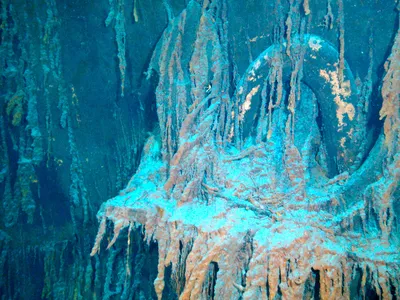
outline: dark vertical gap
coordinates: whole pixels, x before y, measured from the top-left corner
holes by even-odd
[[[386,226],[387,226],[390,219],[390,210],[391,209],[387,208],[386,213],[387,213],[387,217]]]
[[[396,288],[395,287],[392,280],[390,278],[389,280],[390,288],[390,292],[393,300],[397,300],[396,292]]]
[[[321,138],[321,145],[326,153],[326,161],[325,161],[327,169],[326,170],[327,174],[331,177],[332,174],[328,174],[330,169],[334,170],[333,173],[338,174],[338,171],[336,162],[336,160],[334,166],[333,164],[329,162],[329,157],[327,141],[330,138],[326,136],[326,132],[324,128],[325,127],[322,120],[322,115],[323,115],[319,101],[316,101],[317,109],[317,115],[316,120],[319,131]],[[322,168],[324,166],[320,164]],[[321,150],[321,148],[318,149]],[[315,154],[318,155],[318,154],[319,153]]]
[[[208,281],[207,294],[207,298],[210,299],[214,299],[215,293],[215,287],[217,279],[217,274],[219,270],[218,263],[216,262],[211,262],[209,266],[208,274],[208,278],[207,283]]]
[[[157,276],[158,254],[158,242],[150,242],[149,246],[145,243],[143,251],[143,263],[140,270],[137,274],[141,274],[140,283],[145,286],[138,286],[139,296],[142,292],[145,298],[146,299],[157,299],[157,295],[153,284],[148,285],[147,283],[151,283],[154,282]]]
[[[366,288],[366,299],[372,300],[376,300],[380,299],[376,292],[371,286],[369,283]]]
[[[144,111],[143,112],[145,119],[142,125],[145,131],[154,131],[159,132],[159,124],[157,112],[156,97],[156,89],[158,85],[160,79],[158,73],[152,72],[151,76],[149,80],[144,80],[138,92],[139,101],[139,105],[144,105],[139,108]]]
[[[349,289],[350,289],[350,299],[358,299],[362,293],[362,289],[361,284],[362,276],[363,272],[361,268],[357,267],[355,271],[354,276],[351,281]]]
[[[174,288],[171,283],[172,273],[172,265],[169,265],[165,270],[165,286],[162,295],[162,299],[166,299],[173,300],[178,299],[178,296]]]
[[[181,253],[183,249],[183,245],[182,241],[179,241],[179,249],[180,253]]]
[[[314,293],[315,279],[316,275],[315,272],[310,272],[307,279],[306,280],[304,285],[303,298],[301,299],[314,299]]]
[[[191,251],[193,245],[193,241],[184,244],[182,241],[179,241],[179,259],[175,268],[175,270],[173,274],[171,274],[170,284],[176,294],[176,296],[178,299],[181,293],[182,293],[186,283],[185,272],[186,274],[186,262],[187,258]]]
[[[290,258],[287,262],[286,269],[286,278],[289,278],[290,272],[290,267],[291,263]]]
[[[345,276],[343,271],[342,274],[342,293],[341,291],[342,295],[344,294],[345,286],[346,282],[345,284]]]
[[[356,232],[363,233],[363,229],[362,222],[363,222],[360,216],[358,215],[353,217],[354,231]]]
[[[282,283],[282,277],[281,270],[279,267],[278,272],[278,283],[277,292],[274,298],[274,300],[281,299],[282,297],[282,292],[280,286],[281,281]]]
[[[365,297],[366,299],[375,300],[379,299],[377,292],[375,290],[374,285],[371,284],[372,279],[372,275],[371,270],[367,265],[366,269],[367,275],[366,273],[366,278]]]
[[[311,271],[312,269],[313,276],[315,276],[314,294],[314,299],[317,300],[321,299],[320,296],[320,271],[318,270],[314,270],[312,267]]]

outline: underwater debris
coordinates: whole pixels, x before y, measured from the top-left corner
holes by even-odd
[[[216,37],[219,19],[210,18],[210,10],[221,11],[223,1],[212,1],[207,9],[192,1],[179,17],[172,19],[153,55],[150,68],[160,76],[157,91],[157,106],[160,125],[160,145],[155,136],[148,140],[138,171],[120,195],[104,203],[98,214],[101,224],[91,255],[99,251],[108,220],[114,224],[114,235],[107,248],[112,246],[123,229],[139,223],[144,229],[144,241],[158,244],[158,274],[153,284],[159,300],[167,286],[166,269],[170,267],[179,299],[194,299],[211,297],[230,299],[273,299],[279,293],[284,299],[295,299],[318,292],[320,299],[350,298],[352,286],[361,275],[360,293],[364,295],[367,287],[383,298],[390,298],[393,289],[399,291],[397,243],[387,244],[393,224],[392,208],[381,198],[392,194],[399,180],[392,166],[382,172],[387,175],[375,183],[373,177],[359,188],[365,187],[367,202],[360,193],[353,199],[347,198],[347,191],[353,190],[360,178],[377,171],[369,159],[361,168],[353,167],[360,147],[348,136],[355,134],[358,96],[354,78],[348,66],[340,68],[341,55],[327,42],[314,35],[289,35],[286,44],[272,45],[253,61],[236,87],[235,105],[221,109],[224,86],[220,58],[224,50]],[[299,149],[295,143],[301,133],[293,120],[302,123],[310,112],[300,106],[307,102],[311,107],[316,100],[321,108],[325,144],[328,150],[331,179],[320,176],[315,158],[321,141],[319,130],[310,131]],[[355,218],[366,219],[366,205],[379,211],[380,231],[355,230]],[[222,147],[218,141],[221,133],[232,134],[220,124],[221,112],[233,118],[234,138],[239,141],[239,147]],[[188,67],[184,68],[181,44],[185,39],[193,41],[194,49]],[[392,79],[385,79],[384,95],[389,103],[399,94],[392,91]],[[191,78],[191,85],[177,95],[175,84],[184,78]],[[289,106],[282,105],[284,80],[290,81]],[[196,16],[199,20],[197,31],[186,27],[186,19]],[[315,96],[308,99],[299,81],[308,83]],[[314,107],[311,121],[315,130],[318,126]],[[182,249],[190,248],[185,261],[180,260]],[[203,89],[212,81],[210,94]],[[211,51],[202,52],[210,41]],[[394,67],[388,67],[388,74],[395,74]],[[390,123],[393,115],[390,108],[387,117]],[[304,61],[304,64],[291,64],[292,60]],[[177,102],[181,94],[186,104]],[[181,103],[187,110],[180,112]],[[210,291],[210,284],[214,279],[215,284]],[[318,60],[323,52],[325,60]],[[293,72],[286,72],[289,65]],[[256,129],[256,140],[252,137]]]

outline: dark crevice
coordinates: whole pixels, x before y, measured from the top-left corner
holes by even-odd
[[[318,270],[314,270],[313,267],[311,270],[314,277],[315,275],[315,279],[314,292],[314,299],[317,300],[321,299],[320,296],[320,271]]]
[[[165,279],[165,287],[162,294],[162,299],[166,299],[173,300],[178,299],[178,295],[177,295],[176,291],[171,283],[172,275],[172,265],[169,265],[165,270],[164,281]]]
[[[214,299],[215,295],[215,287],[217,279],[217,274],[219,270],[218,263],[216,262],[211,262],[209,266],[207,278],[205,282],[205,287],[206,291],[207,299]]]
[[[393,279],[389,279],[390,289],[391,297],[392,295],[392,300],[397,300],[396,292],[396,288],[392,280]]]

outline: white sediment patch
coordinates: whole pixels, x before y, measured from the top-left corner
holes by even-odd
[[[345,101],[351,95],[350,80],[344,81],[341,85],[339,81],[338,71],[337,64],[334,71],[327,70],[321,69],[320,72],[320,77],[324,78],[326,82],[330,84],[335,103],[337,104],[336,114],[338,121],[338,131],[341,131],[346,124],[344,121],[345,114],[352,122],[355,116],[355,110],[354,105]]]

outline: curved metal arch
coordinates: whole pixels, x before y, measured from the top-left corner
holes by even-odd
[[[302,82],[309,86],[316,96],[322,119],[322,132],[328,155],[328,169],[330,177],[348,170],[355,160],[360,148],[360,140],[352,138],[356,131],[356,123],[358,111],[357,103],[359,99],[354,77],[347,63],[344,66],[342,84],[339,79],[339,53],[330,43],[315,35],[305,35],[302,39],[294,38],[292,44],[292,49],[301,46],[304,52],[303,74]],[[268,74],[278,50],[282,53],[282,77],[284,82],[290,78],[292,61],[289,56],[285,53],[286,43],[282,45],[272,45],[263,52],[252,62],[239,82],[236,94],[242,115],[242,131],[244,139],[253,133],[252,132],[261,101],[261,87]]]

